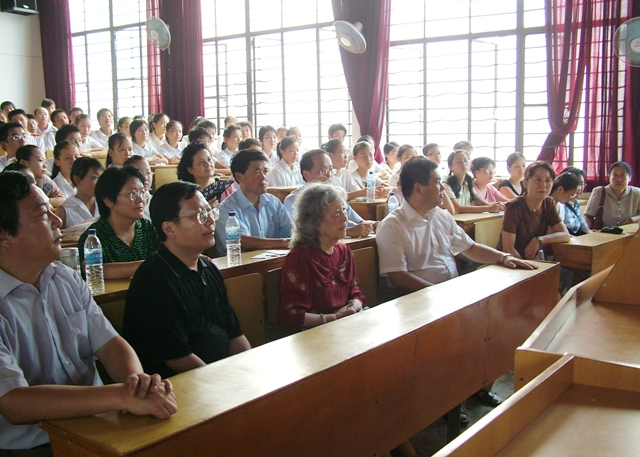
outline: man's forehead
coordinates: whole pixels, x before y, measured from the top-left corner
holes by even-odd
[[[265,168],[267,165],[266,161],[260,160],[258,161],[253,161],[249,163],[248,168],[250,170],[254,170],[258,169]]]

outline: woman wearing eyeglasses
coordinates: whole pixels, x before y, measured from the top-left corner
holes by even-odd
[[[297,198],[294,207],[294,228],[290,244],[292,248],[286,258],[281,272],[279,322],[285,327],[298,329],[317,326],[360,312],[366,304],[364,295],[359,288],[353,257],[348,246],[339,242],[345,235],[348,221],[345,209],[346,191],[329,184],[310,184],[303,189]]]
[[[152,255],[160,244],[160,240],[150,220],[144,218],[144,211],[149,195],[144,186],[145,178],[136,168],[129,166],[122,167],[114,166],[109,168],[101,175],[96,184],[95,195],[100,215],[100,219],[87,228],[96,230],[96,234],[101,241],[103,254],[104,274],[105,279],[126,278],[131,277],[143,261]],[[78,246],[81,262],[83,259],[84,243],[88,234],[87,230],[79,239]]]

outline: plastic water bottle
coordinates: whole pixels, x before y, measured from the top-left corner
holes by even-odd
[[[225,226],[227,257],[227,262],[228,266],[236,266],[241,264],[241,243],[240,238],[241,238],[239,222],[235,216],[236,212],[230,212]]]
[[[369,170],[366,183],[366,195],[367,201],[371,202],[375,201],[375,179],[373,171]]]
[[[84,252],[85,270],[87,282],[92,295],[94,295],[105,293],[103,267],[103,255],[100,241],[96,235],[96,229],[89,229],[87,238],[84,245]]]
[[[397,197],[396,197],[394,192],[389,192],[389,197],[387,202],[387,206],[388,214],[389,214],[393,211],[398,208],[399,204]]]

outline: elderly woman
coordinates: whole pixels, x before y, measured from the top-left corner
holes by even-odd
[[[524,195],[516,198],[506,204],[501,234],[497,249],[510,254],[514,257],[535,260],[539,251],[549,244],[568,242],[570,237],[566,227],[560,218],[555,207],[555,200],[549,196],[556,176],[552,167],[547,162],[537,161],[529,165],[525,171],[523,184],[526,191]]]
[[[314,327],[361,311],[365,303],[365,297],[358,287],[354,261],[350,249],[338,241],[345,236],[348,221],[345,211],[345,191],[335,186],[324,184],[311,184],[301,191],[294,206],[294,229],[291,242],[292,249],[285,259],[281,275],[281,303],[279,313],[280,323],[286,327],[293,328]]]
[[[587,204],[584,214],[588,227],[595,229],[600,229],[604,226],[620,226],[640,221],[640,189],[629,185],[632,174],[632,170],[627,163],[620,161],[612,164],[609,169],[610,184],[606,186],[594,188]],[[602,206],[601,224],[597,213]]]

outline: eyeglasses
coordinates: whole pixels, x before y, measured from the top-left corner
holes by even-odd
[[[208,208],[210,209],[205,209],[193,215],[184,216],[180,216],[175,219],[196,217],[199,223],[202,225],[206,224],[206,223],[210,217],[215,223],[219,218],[219,208]]]
[[[123,194],[124,196],[128,196],[131,201],[136,201],[137,199],[148,200],[150,196],[149,192],[145,190],[141,190],[143,191],[132,191],[129,193]]]
[[[27,136],[25,135],[14,135],[9,138],[12,140],[17,141],[24,140],[22,139],[27,140]]]
[[[335,169],[333,168],[322,168],[318,169],[312,169],[309,171],[316,172],[321,175],[327,176],[334,175],[335,173]]]

